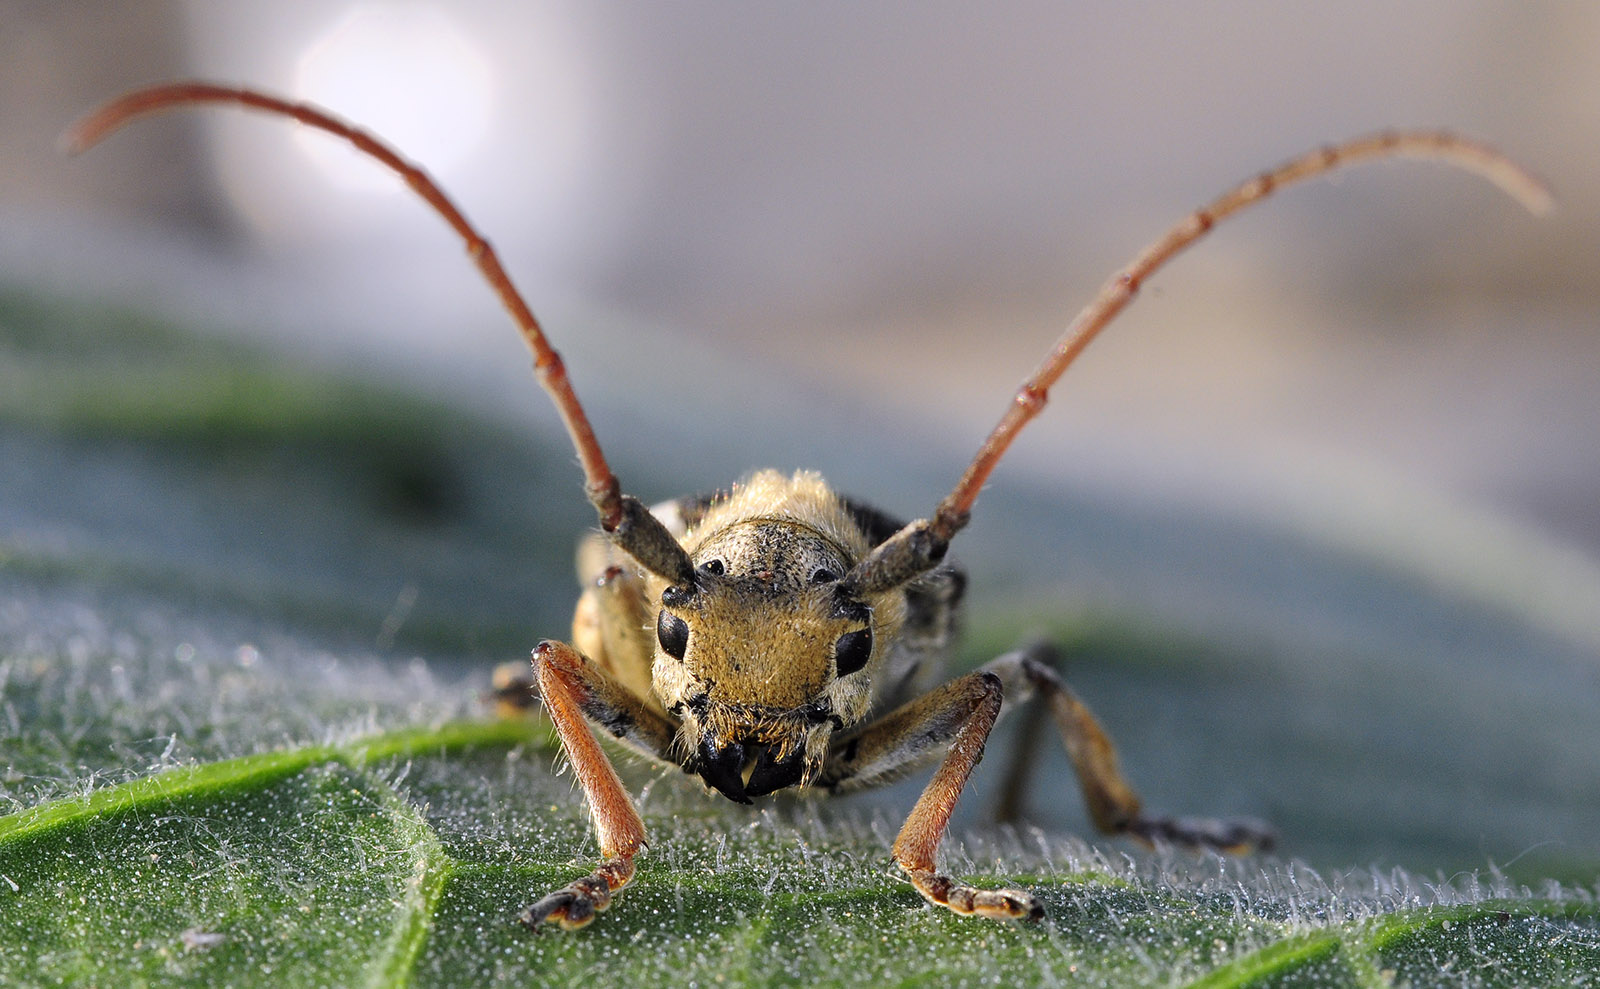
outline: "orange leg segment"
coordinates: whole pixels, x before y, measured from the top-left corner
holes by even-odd
[[[916,889],[930,902],[947,907],[956,913],[1006,919],[1043,917],[1043,906],[1030,894],[1017,890],[985,890],[962,884],[937,871],[936,855],[956,804],[974,768],[982,758],[985,742],[998,716],[1002,700],[1001,679],[989,673],[976,673],[951,683],[957,694],[945,703],[950,706],[970,704],[970,711],[956,732],[946,756],[907,819],[893,845],[893,855]]]
[[[643,823],[619,777],[584,719],[582,710],[590,700],[592,676],[583,657],[569,645],[545,640],[533,651],[533,663],[541,697],[589,804],[602,859],[594,872],[540,899],[519,917],[526,925],[535,929],[549,919],[568,929],[584,926],[611,903],[612,895],[634,878],[634,858],[647,846]]]

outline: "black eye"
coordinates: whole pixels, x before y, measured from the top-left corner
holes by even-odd
[[[689,635],[689,628],[683,620],[663,609],[658,615],[657,630],[658,640],[662,648],[667,654],[680,661],[684,658]]]
[[[835,659],[837,675],[844,676],[860,670],[867,664],[872,652],[872,636],[870,627],[847,633],[839,638],[835,648]]]
[[[837,576],[832,570],[825,568],[819,568],[810,575],[809,582],[814,585],[832,582],[838,580]]]
[[[701,564],[699,568],[702,571],[714,575],[722,575],[725,571],[725,567],[723,561],[717,558],[713,558]]]

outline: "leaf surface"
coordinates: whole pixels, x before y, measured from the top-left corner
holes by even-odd
[[[493,662],[517,656],[570,607],[570,525],[533,520],[505,485],[577,501],[567,459],[463,415],[116,315],[1,298],[0,441],[8,457],[0,494],[0,985],[1206,985],[1552,985],[1600,979],[1595,726],[1575,715],[1484,739],[1455,734],[1547,712],[1594,710],[1594,658],[1493,608],[1460,600],[1337,553],[1311,554],[1308,579],[1346,616],[1357,646],[1341,651],[1303,624],[1274,635],[1131,617],[1116,607],[1065,615],[1028,602],[976,613],[969,662],[980,662],[1028,629],[1048,629],[1067,646],[1069,674],[1111,725],[1148,800],[1176,810],[1259,812],[1278,821],[1296,858],[1223,860],[1071,838],[1078,802],[1059,752],[1043,753],[1031,806],[1047,826],[1001,830],[982,823],[1005,757],[993,758],[964,802],[964,822],[947,846],[948,868],[981,884],[1022,884],[1047,905],[1041,924],[985,924],[927,907],[893,870],[886,850],[921,781],[838,803],[777,798],[752,812],[707,797],[683,773],[622,759],[652,835],[637,881],[584,932],[526,931],[513,918],[531,900],[586,871],[596,854],[582,803],[543,725],[489,719],[480,696]],[[1475,645],[1455,650],[1457,686],[1376,628],[1470,628]],[[1108,541],[1124,547],[1152,531],[1101,508]],[[1374,684],[1414,658],[1415,683]],[[1234,533],[1241,555],[1271,541]],[[1493,659],[1513,654],[1524,666],[1497,674]],[[1034,531],[1037,550],[1069,536]],[[1374,839],[1390,854],[1354,859]],[[1486,852],[1483,834],[1514,836]]]

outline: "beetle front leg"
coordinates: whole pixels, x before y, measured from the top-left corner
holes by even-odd
[[[1003,687],[998,676],[982,671],[959,678],[899,708],[843,743],[837,758],[824,773],[824,785],[847,787],[873,784],[910,765],[915,765],[948,743],[948,752],[904,824],[892,847],[893,857],[923,898],[957,913],[1003,919],[1037,919],[1043,915],[1042,905],[1029,893],[1012,889],[988,890],[962,884],[937,870],[937,851],[964,786],[979,761],[1001,707]]]
[[[670,731],[665,722],[621,688],[590,667],[579,652],[560,642],[544,641],[533,651],[533,664],[540,695],[588,802],[602,858],[594,872],[544,897],[520,915],[520,919],[532,929],[551,919],[567,930],[583,926],[610,904],[613,894],[634,878],[634,858],[647,845],[643,822],[609,760],[585,720],[586,715],[626,740],[650,746],[670,744]]]

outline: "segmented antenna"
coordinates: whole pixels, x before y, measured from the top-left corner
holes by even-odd
[[[1550,209],[1551,194],[1539,179],[1486,144],[1444,131],[1388,131],[1311,151],[1242,184],[1183,219],[1104,284],[1094,299],[1077,315],[1040,366],[1022,386],[951,492],[938,504],[932,519],[911,523],[861,561],[841,583],[850,592],[864,592],[903,584],[939,561],[949,540],[965,525],[980,490],[1021,429],[1044,409],[1051,387],[1091,341],[1127,307],[1145,280],[1222,220],[1284,187],[1362,161],[1403,157],[1429,160],[1479,174],[1538,215]],[[284,116],[342,138],[391,169],[436,210],[465,242],[466,250],[515,321],[533,354],[537,379],[555,403],[573,443],[585,475],[587,493],[604,527],[650,569],[682,583],[691,570],[686,554],[637,501],[621,493],[558,355],[491,247],[424,170],[366,132],[313,105],[285,100],[252,90],[198,82],[181,82],[136,90],[105,105],[81,120],[64,136],[68,153],[79,153],[137,117],[196,104],[231,104]]]
[[[939,503],[931,520],[914,521],[869,554],[845,580],[852,590],[867,591],[903,583],[937,563],[953,535],[964,527],[982,487],[1021,429],[1044,409],[1050,389],[1090,342],[1127,307],[1145,280],[1225,218],[1264,199],[1285,186],[1326,174],[1343,166],[1371,160],[1403,157],[1429,160],[1472,172],[1490,181],[1536,215],[1549,211],[1553,196],[1537,177],[1486,144],[1442,130],[1384,131],[1311,151],[1252,178],[1184,218],[1111,277],[1087,306],[1079,312],[1033,375],[1025,381],[949,495]]]
[[[67,153],[79,154],[136,118],[187,106],[207,104],[236,105],[286,117],[344,139],[397,174],[442,217],[464,241],[467,252],[512,317],[532,351],[537,380],[553,400],[572,441],[585,475],[586,491],[600,517],[602,528],[611,533],[628,521],[629,509],[570,381],[560,355],[552,348],[541,326],[503,268],[491,244],[474,227],[423,168],[396,152],[376,137],[314,105],[281,99],[254,90],[190,81],[141,88],[105,104],[75,123],[62,138]],[[672,563],[674,574],[681,568],[676,560]]]
[[[933,517],[934,534],[948,540],[963,524],[989,475],[1019,432],[1044,408],[1052,387],[1096,336],[1132,301],[1143,281],[1226,218],[1292,184],[1312,179],[1347,165],[1384,158],[1423,158],[1481,175],[1537,215],[1550,211],[1550,190],[1527,170],[1486,144],[1445,131],[1386,131],[1339,144],[1329,144],[1259,174],[1183,219],[1101,287],[1092,301],[1080,311],[1032,377],[1023,382],[1011,404]]]
[[[1172,258],[1210,231],[1216,223],[1289,185],[1329,173],[1344,166],[1370,160],[1403,157],[1429,160],[1475,173],[1493,183],[1536,215],[1550,210],[1553,196],[1539,179],[1488,145],[1443,130],[1384,131],[1311,151],[1250,179],[1179,222],[1103,285],[1096,297],[1077,315],[1036,372],[1019,389],[1012,402],[950,494],[939,504],[934,517],[934,534],[948,540],[970,511],[982,486],[1020,430],[1043,410],[1051,387],[1094,338],[1127,307],[1144,281]]]

